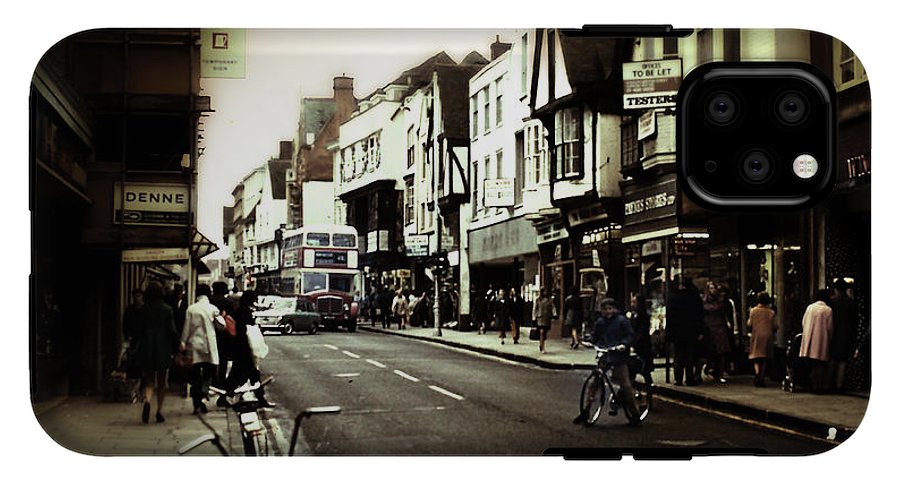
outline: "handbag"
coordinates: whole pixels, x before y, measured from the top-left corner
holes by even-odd
[[[189,350],[182,351],[178,351],[175,355],[175,362],[176,366],[183,368],[191,367],[193,364],[193,352]]]
[[[529,340],[539,340],[540,338],[540,332],[538,327],[532,327],[529,332]]]
[[[247,325],[247,335],[249,346],[254,357],[261,360],[267,356],[269,349],[265,342],[260,328],[256,325]]]

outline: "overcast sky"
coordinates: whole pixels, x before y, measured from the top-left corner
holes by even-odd
[[[255,167],[278,155],[279,141],[293,139],[297,125],[300,96],[331,97],[334,76],[344,75],[354,78],[355,95],[360,99],[394,79],[404,70],[417,65],[434,54],[444,50],[457,62],[474,49],[489,59],[490,45],[499,34],[504,42],[512,42],[512,31],[482,30],[247,30],[246,79],[202,79],[203,95],[209,95],[214,113],[205,119],[204,152],[200,159],[198,188],[199,198],[198,228],[222,248],[222,207],[234,203],[231,193],[236,184]],[[218,251],[212,258],[225,258],[228,252]]]

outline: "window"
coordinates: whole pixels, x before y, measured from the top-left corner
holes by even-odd
[[[534,187],[546,179],[547,168],[546,163],[546,154],[547,146],[545,132],[544,128],[539,122],[526,127],[525,136],[525,168],[527,176],[526,184],[530,187]]]
[[[352,293],[354,290],[353,279],[353,275],[345,274],[330,274],[329,289],[332,291],[337,291],[347,293]]]
[[[302,276],[302,293],[308,293],[314,291],[326,289],[327,277],[327,273],[304,273]]]
[[[490,112],[490,107],[491,103],[489,93],[489,87],[487,86],[483,89],[484,109],[484,133],[488,133],[491,129]]]
[[[840,90],[859,84],[867,80],[867,74],[853,51],[843,43],[835,39],[835,64],[835,80]]]
[[[410,127],[407,133],[407,168],[412,167],[414,163],[415,159],[415,141],[413,129],[414,128]]]
[[[477,138],[479,131],[478,126],[479,128],[479,114],[478,105],[477,94],[471,98],[472,112],[472,139]]]
[[[493,179],[495,172],[492,170],[491,157],[490,155],[486,155],[484,160],[483,177],[485,180]]]
[[[639,166],[642,155],[642,146],[641,142],[637,140],[637,134],[638,120],[636,119],[621,126],[621,132],[622,154],[622,168],[623,170]]]
[[[524,131],[520,131],[515,134],[515,167],[514,190],[514,201],[515,205],[520,205],[523,201],[522,196],[524,177],[525,164],[524,163]]]
[[[495,155],[496,163],[496,178],[504,178],[503,161],[503,153],[502,149],[497,151]]]
[[[724,61],[729,62],[736,61],[740,61],[741,57],[741,40],[740,29],[724,29],[723,33],[724,41]]]
[[[356,236],[352,234],[338,234],[333,234],[333,246],[338,247],[354,248],[357,246],[356,241]]]
[[[678,58],[678,37],[663,37],[663,59]]]
[[[555,115],[555,155],[556,171],[555,178],[560,179],[580,175],[582,171],[582,149],[580,136],[581,132],[581,110],[578,106],[557,111]]]
[[[495,83],[495,94],[496,98],[495,102],[496,106],[495,111],[495,125],[499,127],[502,123],[502,85],[503,77],[497,79]]]
[[[527,65],[529,60],[528,43],[528,37],[527,33],[522,36],[521,43],[521,52],[520,59],[521,63],[520,70],[520,89],[523,96],[527,94],[528,90],[527,79]]]
[[[367,142],[367,147],[365,152],[367,155],[367,166],[369,167],[369,171],[373,171],[380,166],[379,135],[377,134],[368,138]]]
[[[415,222],[415,194],[414,181],[411,176],[406,182],[405,205],[405,224],[409,225]]]
[[[330,245],[330,235],[327,233],[308,233],[306,236],[306,245],[314,247],[325,247]]]

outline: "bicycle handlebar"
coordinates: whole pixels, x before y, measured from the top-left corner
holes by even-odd
[[[341,413],[341,407],[335,405],[333,406],[329,406],[311,407],[298,414],[295,419],[295,423],[292,435],[288,456],[293,456],[301,422],[305,417],[309,417],[315,414],[322,414]]]

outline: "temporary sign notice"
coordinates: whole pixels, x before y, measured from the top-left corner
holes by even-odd
[[[625,109],[645,109],[661,107],[675,107],[677,94],[682,78],[682,59],[671,59],[669,60],[657,60],[627,63],[623,64],[623,104]]]

